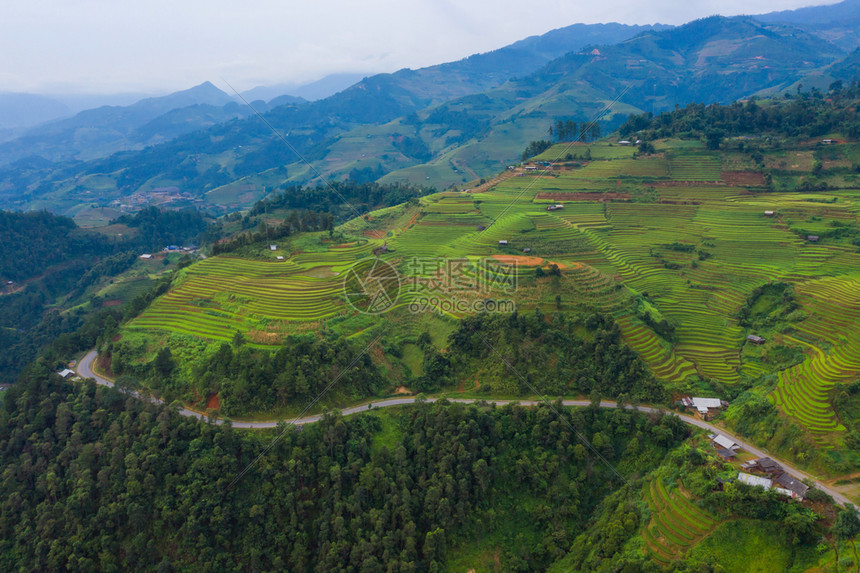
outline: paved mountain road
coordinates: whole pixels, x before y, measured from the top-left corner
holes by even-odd
[[[685,423],[716,433],[722,434],[734,440],[740,447],[758,457],[768,456],[781,464],[786,472],[798,479],[807,479],[813,482],[817,488],[825,492],[841,504],[854,503],[848,498],[819,482],[812,476],[738,438],[734,435],[703,420],[664,409],[647,406],[638,406],[636,410],[647,413],[663,413],[676,415]],[[341,414],[345,416],[367,411],[372,409],[411,404],[415,402],[414,396],[382,400],[368,404],[359,405],[341,410]],[[93,372],[92,365],[97,356],[96,350],[92,350],[83,357],[76,368],[78,374],[84,378],[93,378],[98,384],[113,387],[113,382]],[[448,398],[449,402],[463,403],[467,404],[483,401],[501,406],[514,402],[524,406],[536,406],[542,402],[533,400],[485,400]],[[231,421],[233,428],[256,429],[276,428],[280,421],[274,421]],[[300,425],[315,423],[321,419],[323,415],[319,414],[292,420],[291,424]],[[183,416],[195,417],[202,420],[208,420],[206,415],[183,407],[179,412]],[[576,407],[589,406],[590,400],[562,400],[563,405]],[[162,400],[132,392],[136,397],[163,404]],[[610,401],[601,401],[600,406],[604,408],[615,408],[618,404]],[[426,402],[436,402],[436,398],[427,398]],[[224,420],[217,418],[215,424],[222,424]],[[633,409],[631,405],[624,405],[628,409]]]

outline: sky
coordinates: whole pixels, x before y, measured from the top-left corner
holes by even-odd
[[[619,22],[629,24],[678,24],[709,15],[755,14],[834,2],[827,0],[689,0],[680,4],[677,0],[605,0],[598,2],[567,0],[350,0],[257,0],[251,3],[234,0],[19,0],[5,3],[0,21],[0,92],[61,93],[167,93],[209,81],[228,92],[225,80],[241,91],[259,85],[308,83],[334,72],[378,73],[427,66],[502,47],[523,38],[576,23]]]

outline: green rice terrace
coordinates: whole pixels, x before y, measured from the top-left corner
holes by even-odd
[[[679,488],[669,491],[661,478],[656,477],[643,486],[643,496],[652,512],[651,522],[642,530],[646,551],[652,558],[661,563],[668,564],[673,560],[683,556],[685,552],[700,541],[715,528],[719,521],[692,503],[689,496]]]
[[[238,330],[257,346],[278,345],[285,335],[324,328],[365,341],[383,330],[410,342],[428,328],[438,343],[465,312],[438,302],[421,315],[410,311],[441,270],[425,262],[437,257],[464,261],[465,278],[479,279],[483,262],[516,263],[516,288],[497,280],[484,292],[467,289],[456,296],[475,299],[512,297],[521,313],[539,308],[543,313],[599,311],[613,315],[625,340],[672,395],[710,392],[732,397],[749,388],[772,404],[816,445],[826,449],[840,443],[858,421],[839,418],[831,403],[836,392],[860,377],[860,264],[858,224],[860,178],[846,161],[827,161],[823,154],[845,158],[860,156],[857,144],[827,146],[812,140],[753,159],[743,151],[710,151],[696,141],[656,140],[656,153],[645,155],[606,141],[589,145],[589,161],[581,160],[586,145],[557,145],[535,158],[551,166],[521,167],[475,192],[447,191],[351,220],[330,233],[308,233],[280,240],[275,251],[262,243],[233,254],[212,257],[184,269],[171,290],[130,324],[129,329],[146,335],[187,334],[212,341],[230,341]],[[400,277],[399,297],[382,317],[358,312],[344,293],[344,279],[355,261],[375,257],[396,267]],[[792,309],[755,297],[756,290],[770,284],[783,284],[792,297]],[[815,175],[792,168],[794,153],[824,160]],[[668,533],[654,542],[656,555],[670,556],[683,539]],[[683,505],[683,496],[657,491],[651,497],[673,507]],[[704,531],[704,515],[688,533]],[[763,345],[747,341],[749,334],[764,338]],[[555,264],[561,276],[548,274]]]

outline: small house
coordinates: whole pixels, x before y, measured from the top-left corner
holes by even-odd
[[[832,139],[824,139],[820,141],[822,142],[820,143],[827,145],[833,144],[836,141]]]
[[[632,144],[631,143],[629,140],[620,140],[619,142],[618,140],[618,145],[624,146],[628,146]]]
[[[272,245],[269,245],[269,249],[272,251],[276,251],[278,247],[274,244],[270,244]]]
[[[725,461],[729,461],[736,456],[736,452],[732,450],[724,448],[717,448],[716,453]]]
[[[73,377],[76,373],[72,370],[68,369],[64,369],[57,372],[58,375],[65,379],[69,379]]]
[[[148,260],[153,258],[152,254],[141,254],[139,258],[144,260]]]
[[[789,492],[787,495],[793,498],[804,499],[808,491],[809,487],[787,473],[784,472],[774,479],[774,483],[777,484]]]
[[[819,236],[815,235],[808,235],[807,237],[807,241],[812,242],[818,242],[819,240]]]
[[[527,247],[525,248],[523,248],[522,252],[525,253],[530,253],[531,251],[531,249]]]
[[[561,210],[565,207],[564,206],[563,204],[557,204],[553,207],[555,207],[555,210]]]
[[[716,447],[722,448],[735,451],[741,448],[735,441],[730,438],[726,436],[721,434],[717,434],[713,441]]]
[[[527,171],[537,171],[537,166],[529,165],[530,166],[525,166],[524,170]]]
[[[763,212],[766,217],[773,217],[775,213],[773,212],[775,211],[767,210]]]
[[[752,335],[752,334],[747,336],[747,341],[751,342],[754,344],[760,345],[765,343],[766,339],[762,337],[756,335]]]
[[[483,231],[487,228],[483,225],[478,224],[476,228],[477,228],[477,231]]]
[[[506,240],[499,240],[498,245],[501,246],[506,246],[508,245],[508,241]]]
[[[700,416],[705,420],[710,420],[714,413],[713,410],[719,411],[720,410],[728,405],[728,403],[718,398],[686,397],[681,399],[681,404],[686,407],[695,409]]]
[[[783,469],[781,465],[768,457],[755,459],[752,463],[754,468],[765,473],[775,475],[783,473]]]
[[[281,261],[285,260],[284,259],[284,257],[279,255],[277,257],[276,255],[276,260]]]

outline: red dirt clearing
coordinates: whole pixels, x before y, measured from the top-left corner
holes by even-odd
[[[493,258],[503,263],[527,266],[540,266],[552,264],[556,264],[562,270],[570,268],[580,268],[583,266],[578,263],[573,263],[573,266],[566,265],[561,263],[554,263],[539,257],[529,256],[507,255],[493,255]]]
[[[206,404],[206,408],[210,410],[220,410],[220,400],[217,394],[213,394],[208,397]]]

